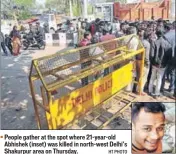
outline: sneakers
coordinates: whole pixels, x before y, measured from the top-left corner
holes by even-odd
[[[155,99],[157,99],[162,96],[160,95],[154,95],[153,98]]]
[[[159,99],[158,98],[163,96],[160,94],[157,95],[153,93],[149,93],[149,95],[155,99]]]

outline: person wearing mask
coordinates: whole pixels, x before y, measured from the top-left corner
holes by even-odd
[[[157,35],[157,39],[154,43],[153,49],[151,51],[151,59],[152,69],[151,78],[149,84],[149,94],[155,98],[159,97],[160,96],[160,92],[162,80],[166,67],[170,59],[168,49],[169,51],[170,46],[168,42],[163,38],[163,34],[162,30],[157,30],[156,35]],[[156,85],[155,92],[153,92],[154,81],[156,80]]]
[[[16,56],[19,54],[20,54],[21,42],[21,37],[18,30],[17,31],[17,26],[14,26],[12,32],[11,30],[10,37],[12,38],[12,42],[13,46],[12,44],[13,48],[13,55]]]
[[[7,50],[5,46],[5,40],[4,35],[1,31],[0,34],[1,47],[6,57],[7,56],[8,56]]]
[[[87,46],[91,44],[91,36],[90,32],[85,32],[84,34],[84,38],[80,41],[79,46],[80,47]],[[83,60],[90,57],[89,53],[89,49],[82,49],[84,50],[80,50],[80,60]],[[92,61],[88,60],[90,61],[88,61],[81,63],[81,69],[84,69],[88,67],[92,64]],[[82,86],[84,86],[88,85],[89,81],[88,80],[88,75],[86,78],[85,76],[82,80],[81,78]]]

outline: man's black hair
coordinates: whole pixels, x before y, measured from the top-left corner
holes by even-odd
[[[156,113],[160,113],[160,112],[164,113],[166,109],[164,104],[159,102],[152,102],[154,103],[148,102],[140,102],[138,103],[134,103],[132,106],[132,121],[133,123],[136,119],[141,109],[144,108],[145,112]]]
[[[145,31],[144,34],[143,38],[146,40],[149,39],[150,32],[149,31]]]
[[[165,24],[164,28],[169,31],[170,30],[172,29],[173,25],[170,23],[166,24]]]
[[[120,24],[120,28],[121,30],[123,25],[124,26],[127,24],[123,22]]]
[[[156,33],[157,37],[162,37],[164,35],[162,30],[161,29],[157,29]]]
[[[84,38],[88,38],[86,37],[90,35],[90,34],[89,30],[88,32],[87,30],[84,34]]]
[[[161,18],[160,17],[157,21],[158,23],[163,22],[163,19]]]
[[[127,33],[128,35],[132,34],[136,34],[137,32],[137,31],[136,27],[132,26],[130,26],[129,28],[128,26]]]
[[[138,28],[137,30],[137,34],[138,34],[143,31],[145,30],[142,28]]]

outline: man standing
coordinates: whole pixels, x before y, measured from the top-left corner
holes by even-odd
[[[165,117],[165,113],[164,115],[165,109],[165,108],[164,104],[158,102],[154,103],[145,102],[141,103],[134,103],[134,105],[132,107],[132,153],[135,154],[143,154],[150,153],[161,154],[162,152],[162,139],[164,135]]]
[[[174,57],[176,57],[175,53],[176,55],[175,46],[176,46],[175,43],[176,40],[175,39],[176,35],[175,37],[175,29],[172,30],[172,24],[168,24],[165,26],[165,30],[166,32],[164,36],[164,37],[166,40],[167,41],[170,43],[172,49],[171,50],[171,59],[168,64],[168,72],[170,75],[170,83],[168,91],[173,95],[174,93],[174,91],[176,87],[175,82],[176,84],[175,78],[176,68],[176,64],[175,62],[176,58]],[[163,77],[163,82],[165,82],[165,77]]]
[[[142,86],[142,91],[141,95],[145,95],[144,92],[144,87],[146,83],[149,71],[150,65],[150,61],[149,57],[150,53],[150,44],[148,40],[149,38],[149,34],[148,32],[144,32],[144,31],[143,29],[139,29],[138,32],[139,39],[141,40],[143,45],[145,49],[145,54],[144,63],[144,67],[142,81],[143,79]],[[139,92],[138,90],[137,88],[137,92]],[[141,67],[137,68],[140,69],[140,68]],[[140,72],[140,70],[137,71]],[[140,78],[136,79],[139,80],[139,79]]]
[[[5,40],[4,35],[1,31],[0,33],[0,37],[1,45],[3,51],[6,56],[8,56],[8,55],[5,45]]]
[[[158,30],[156,33],[157,37],[158,37],[156,41],[154,43],[154,47],[151,51],[151,57],[152,71],[151,78],[149,84],[149,94],[153,96],[156,98],[160,96],[160,92],[162,80],[167,64],[168,66],[169,58],[170,60],[168,49],[169,51],[170,46],[168,42],[163,38],[163,34],[162,30]],[[156,86],[154,94],[153,92],[153,87],[155,79],[156,79]]]
[[[13,55],[13,51],[12,44],[11,45],[12,41],[11,39],[6,33],[5,38],[5,44],[9,50],[11,54],[12,55]]]

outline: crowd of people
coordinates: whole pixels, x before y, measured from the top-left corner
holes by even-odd
[[[146,95],[146,90],[149,95],[155,98],[162,96],[166,90],[173,96],[176,94],[176,79],[175,81],[176,75],[176,52],[175,39],[176,21],[172,22],[160,19],[156,20],[145,21],[125,22],[119,21],[115,19],[113,23],[108,23],[110,22],[99,20],[101,19],[96,19],[95,21],[90,23],[85,20],[80,22],[80,28],[78,29],[79,37],[79,42],[78,46],[88,46],[88,45],[108,40],[132,34],[137,34],[142,43],[145,49],[145,62],[142,91],[142,95]],[[130,49],[137,50],[139,42],[134,39],[128,44]],[[87,58],[89,51],[83,50],[84,54],[80,52],[80,56],[82,59]],[[91,61],[85,62],[81,64],[82,69],[89,66],[90,66]],[[88,77],[82,79],[82,85],[88,85]],[[139,92],[137,87],[133,86],[130,90],[137,93]],[[136,69],[136,80],[139,80],[139,71],[140,70]],[[169,83],[169,88],[165,90],[165,85],[166,79]],[[107,75],[110,70],[106,69],[104,71],[104,75]],[[141,60],[140,58],[136,57],[136,60]],[[155,89],[154,84],[156,80]],[[141,65],[140,64],[135,65]],[[138,68],[138,66],[135,67]]]
[[[11,55],[16,56],[18,56],[20,54],[20,50],[22,46],[22,37],[21,37],[24,31],[24,27],[22,25],[20,21],[19,26],[13,26],[13,28],[10,33],[11,34],[5,34],[5,36],[1,30],[0,34],[1,44],[2,51],[3,51],[5,56],[8,56],[8,51]],[[38,35],[44,36],[44,31],[42,27],[41,27],[39,22],[36,22],[35,28],[33,30],[32,25],[33,24],[29,24],[29,36],[31,36],[31,39],[32,41],[35,34]]]
[[[78,33],[78,47],[86,46],[97,43],[133,34],[137,34],[142,43],[145,49],[145,62],[142,91],[142,95],[147,94],[143,91],[147,90],[148,94],[156,98],[162,95],[165,90],[165,83],[167,79],[169,82],[169,88],[167,89],[171,94],[175,95],[176,91],[176,53],[175,37],[176,23],[175,21],[172,22],[160,19],[156,20],[152,17],[151,21],[137,21],[133,22],[121,21],[115,18],[113,22],[109,22],[102,20],[98,18],[95,20],[90,22],[86,19],[78,18],[78,20],[68,21],[64,24],[58,24],[58,29],[56,30],[52,29],[54,33],[62,31],[70,31]],[[17,29],[17,26],[14,26],[10,34],[4,36],[1,31],[1,46],[5,55],[8,55],[7,48],[12,55],[16,56],[20,54],[21,42],[20,30]],[[46,26],[41,27],[39,22],[37,21],[35,31],[33,30],[31,25],[29,25],[29,34],[31,34],[31,42],[33,37],[36,32],[44,36],[44,33],[46,33]],[[128,45],[130,49],[137,50],[139,42],[133,39]],[[80,58],[83,59],[89,57],[89,51],[83,50],[85,51],[80,52]],[[89,61],[81,64],[81,68],[83,69],[89,66],[92,63]],[[82,84],[87,86],[88,82],[88,77],[82,79]],[[133,87],[129,90],[133,91],[138,92],[138,88]],[[104,75],[107,75],[109,72],[108,68],[104,70]],[[139,73],[137,68],[137,73],[136,80],[139,80]],[[154,89],[154,82],[156,79],[156,85]],[[112,43],[112,49],[116,48]],[[136,56],[136,60],[139,60]]]

